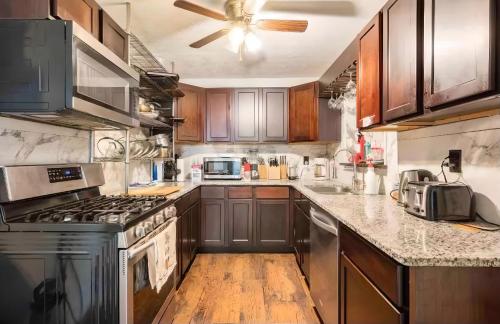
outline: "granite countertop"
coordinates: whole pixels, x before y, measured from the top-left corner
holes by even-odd
[[[403,265],[414,266],[496,267],[500,267],[500,231],[493,232],[481,231],[450,223],[426,221],[405,213],[403,208],[397,205],[396,201],[387,196],[349,195],[327,195],[317,193],[306,187],[317,184],[322,186],[335,184],[331,182],[305,182],[282,180],[263,180],[250,182],[238,181],[207,181],[197,184],[193,184],[189,182],[163,185],[181,185],[181,190],[168,197],[175,199],[201,185],[285,185],[293,187],[310,199],[314,203],[337,218],[341,222]]]

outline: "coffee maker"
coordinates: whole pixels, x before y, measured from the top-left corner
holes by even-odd
[[[314,180],[321,181],[325,180],[329,180],[329,162],[327,158],[315,158],[313,161],[314,176]]]
[[[168,159],[163,161],[163,178],[165,182],[176,182],[177,180],[178,169],[177,168],[177,160],[174,158],[170,159]]]

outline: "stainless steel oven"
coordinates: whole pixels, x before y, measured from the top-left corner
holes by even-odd
[[[134,244],[126,249],[120,250],[119,255],[120,270],[119,281],[120,324],[148,324],[159,323],[163,314],[174,296],[177,281],[176,274],[176,268],[174,268],[166,282],[159,291],[151,286],[149,278],[148,259],[148,249],[155,244],[155,236],[164,234],[172,225],[175,234],[177,217],[173,216]],[[127,235],[142,236],[141,227],[135,227],[132,233],[124,233]],[[176,251],[175,241],[170,248]],[[145,226],[153,226],[146,223]]]
[[[72,21],[48,20],[8,20],[0,22],[0,36],[6,49],[0,56],[2,60],[0,71],[4,82],[0,82],[0,109],[1,113],[44,122],[84,129],[102,129],[136,127],[140,125],[135,115],[138,102],[139,75],[135,70],[80,26]]]
[[[241,158],[219,157],[216,158],[204,158],[203,176],[205,180],[216,179],[220,179],[237,180],[241,179]]]

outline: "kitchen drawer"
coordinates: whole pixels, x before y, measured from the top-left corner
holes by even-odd
[[[256,187],[255,190],[255,195],[257,199],[288,199],[289,197],[289,188],[284,186],[282,187]]]
[[[404,274],[405,268],[401,265],[377,249],[346,227],[341,224],[340,239],[340,247],[343,252],[374,284],[379,289],[396,305],[400,307],[404,306],[405,302],[404,297]]]
[[[200,192],[200,188],[197,188],[195,189],[189,193],[189,205],[191,206],[198,202],[199,201],[201,196]]]
[[[206,187],[202,187],[201,190],[201,198],[206,199],[223,199],[225,198],[224,189],[226,189],[222,186],[210,186]]]
[[[251,199],[252,197],[252,187],[248,186],[244,186],[240,187],[228,187],[228,198],[231,199]]]

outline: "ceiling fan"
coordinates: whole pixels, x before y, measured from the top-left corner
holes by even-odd
[[[204,46],[228,34],[232,45],[237,48],[241,58],[245,49],[252,51],[260,48],[260,42],[250,29],[254,27],[263,30],[285,32],[305,32],[308,26],[308,20],[291,20],[263,19],[255,20],[255,16],[264,5],[266,4],[267,0],[226,0],[224,7],[225,12],[216,11],[185,0],[175,0],[174,6],[221,21],[228,21],[230,26],[215,32],[191,44],[190,47],[199,48]]]

